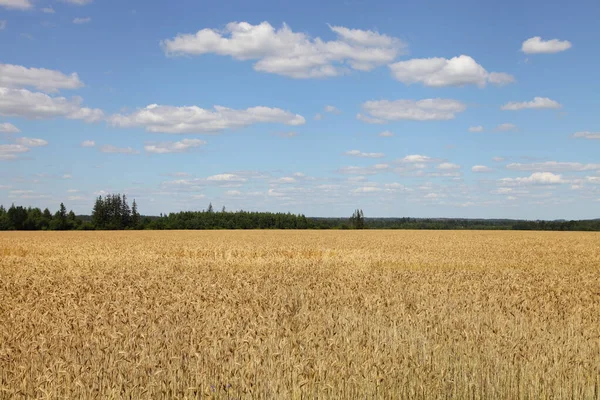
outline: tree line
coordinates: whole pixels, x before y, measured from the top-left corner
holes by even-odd
[[[185,211],[154,216],[144,216],[140,214],[135,198],[130,207],[127,195],[111,194],[96,198],[90,215],[77,215],[72,211],[68,211],[62,202],[54,215],[48,208],[44,209],[11,205],[8,209],[0,205],[0,230],[122,230],[127,229],[169,230],[244,229],[420,229],[443,230],[539,230],[562,231],[600,231],[600,220],[544,221],[534,221],[499,219],[469,219],[401,218],[365,218],[363,211],[357,208],[350,218],[309,218],[302,214],[240,211],[230,212],[223,207],[220,211],[215,211],[211,203],[206,210],[196,211]]]

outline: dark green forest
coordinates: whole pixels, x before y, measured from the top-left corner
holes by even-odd
[[[140,214],[135,199],[130,205],[126,195],[112,194],[96,198],[90,215],[77,215],[72,211],[68,211],[63,203],[54,214],[48,208],[44,209],[11,205],[8,209],[0,205],[0,230],[126,230],[175,230],[244,229],[419,229],[442,230],[532,230],[555,231],[600,231],[600,219],[592,220],[552,221],[536,221],[501,219],[409,218],[365,218],[362,210],[358,209],[348,218],[323,218],[307,217],[302,214],[238,211],[230,212],[225,210],[215,211],[211,203],[206,210],[196,211],[185,211],[156,216],[147,216]]]

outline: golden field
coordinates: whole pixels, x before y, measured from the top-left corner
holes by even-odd
[[[242,398],[523,399],[600,399],[600,233],[570,233],[454,231],[157,231],[153,232],[0,232],[0,398],[97,399],[146,398]]]

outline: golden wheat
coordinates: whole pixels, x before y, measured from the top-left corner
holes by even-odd
[[[590,233],[373,231],[254,231],[188,232],[130,232],[0,233],[0,398],[184,398],[323,398],[600,399],[600,234]]]

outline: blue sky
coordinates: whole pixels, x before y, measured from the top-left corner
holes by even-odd
[[[156,2],[100,0],[0,0],[0,202],[55,208],[62,202],[79,213],[88,213],[96,196],[117,191],[137,200],[142,213],[151,214],[225,206],[229,209],[288,211],[314,216],[349,216],[355,208],[362,208],[367,216],[555,218],[600,218],[600,124],[598,120],[600,81],[597,77],[599,30],[596,25],[600,4],[594,1],[475,2],[305,1]]]

